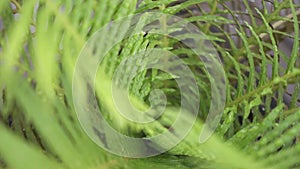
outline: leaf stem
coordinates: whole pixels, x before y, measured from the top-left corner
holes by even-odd
[[[291,78],[298,76],[300,76],[300,70],[297,69],[292,72],[289,73],[281,77],[278,77],[269,82],[262,86],[242,96],[238,98],[226,105],[226,107],[230,107],[237,104],[246,99],[248,99],[256,94],[261,92],[266,89],[272,86],[279,84],[283,81],[286,81]]]
[[[21,9],[21,5],[15,0],[11,0],[12,3],[16,6],[17,10]]]

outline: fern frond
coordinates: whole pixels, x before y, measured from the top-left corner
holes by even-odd
[[[239,0],[235,1],[181,0],[122,0],[81,0],[77,1],[65,0],[58,1],[44,0],[39,1],[3,0],[0,4],[0,111],[0,168],[11,168],[15,169],[36,168],[187,168],[299,168],[300,98],[299,20],[300,12],[299,2],[290,0],[254,1]],[[99,62],[91,56],[104,55],[103,61],[97,68],[96,82],[81,83],[80,88],[76,88],[83,101],[89,102],[88,108],[98,107],[109,124],[119,132],[130,137],[149,138],[171,130],[182,104],[181,99],[188,99],[182,116],[185,122],[195,122],[191,130],[183,141],[168,151],[158,156],[141,159],[132,159],[115,156],[97,146],[82,127],[74,107],[72,80],[87,80],[73,77],[77,62],[86,63],[83,69],[89,71],[93,62]],[[199,55],[207,55],[207,51],[195,53],[194,48],[206,41],[210,42],[220,57],[225,73],[224,89],[218,89],[217,97],[226,92],[226,102],[221,119],[214,135],[206,142],[200,145],[199,137],[210,109],[220,103],[211,102],[213,85],[210,69],[212,65],[205,65],[205,60],[199,60]],[[112,86],[128,90],[130,103],[140,110],[145,111],[154,105],[160,109],[163,104],[167,105],[164,114],[148,125],[134,123],[122,117],[114,104]],[[148,54],[154,49],[162,49],[176,55],[183,62],[173,61],[175,70],[172,75],[156,68],[144,70],[146,66],[142,61],[164,64],[166,60],[151,60]],[[184,63],[194,75],[185,74],[188,80],[181,84],[191,93],[181,93],[177,81],[183,70],[179,63]],[[178,21],[168,22],[166,17],[148,18],[146,14],[154,11],[181,17]],[[106,146],[113,146],[117,142],[111,142],[109,136],[97,129],[97,125],[93,134],[105,142]],[[186,24],[193,24],[194,28],[202,31],[205,35],[193,34],[177,27]],[[150,95],[156,89],[161,89],[168,101],[162,103],[161,98]],[[87,100],[91,85],[95,85],[95,101]],[[168,136],[170,143],[177,143],[179,134],[175,131]],[[131,22],[120,22],[122,17],[138,14]],[[159,147],[168,143],[161,143],[157,140],[149,143],[149,147]],[[94,38],[104,25],[110,28],[99,37]],[[77,57],[86,51],[92,54],[77,61]],[[191,112],[199,110],[198,117],[194,119]],[[148,150],[148,147],[141,147],[136,152]],[[196,83],[197,89],[191,87],[192,81]],[[166,35],[161,35],[160,25]],[[142,55],[141,59],[136,59],[135,55]],[[198,102],[197,93],[201,94]],[[108,26],[116,23],[119,26]],[[106,49],[110,45],[114,46],[110,49]],[[129,62],[135,63],[129,67]],[[184,128],[184,123],[178,123]],[[119,100],[123,98],[120,93]]]

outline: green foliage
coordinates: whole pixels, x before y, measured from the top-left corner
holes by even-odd
[[[300,124],[300,81],[299,28],[300,8],[299,3],[289,0],[259,1],[255,2],[244,0],[234,1],[182,0],[144,0],[139,3],[135,0],[80,0],[76,1],[68,0],[25,0],[1,0],[0,5],[0,80],[0,168],[18,169],[37,168],[68,168],[72,169],[95,168],[248,168],[300,168]],[[216,132],[206,143],[199,144],[199,135],[210,106],[210,82],[203,64],[192,51],[177,40],[151,34],[138,34],[124,40],[113,47],[99,67],[96,83],[96,94],[101,108],[105,112],[107,119],[123,133],[138,137],[145,135],[149,137],[165,131],[172,123],[180,105],[180,92],[173,76],[156,69],[142,71],[134,78],[129,88],[133,103],[140,109],[149,108],[149,96],[151,91],[158,88],[163,90],[168,98],[166,114],[152,125],[148,126],[133,124],[122,121],[110,98],[111,92],[104,89],[112,84],[111,78],[122,60],[141,51],[153,48],[161,48],[166,49],[181,57],[195,75],[201,97],[199,116],[193,128],[186,138],[174,148],[160,156],[142,159],[130,159],[116,156],[104,151],[89,139],[81,127],[77,119],[72,100],[72,78],[76,60],[87,39],[103,26],[113,20],[132,14],[142,13],[147,11],[158,11],[183,17],[185,21],[195,24],[201,31],[208,35],[207,39],[212,41],[222,60],[226,75],[226,106]],[[124,73],[118,78],[119,85],[125,85],[134,68],[126,67]],[[286,41],[292,41],[292,46],[282,47]],[[111,30],[112,34],[127,30]],[[181,39],[190,39],[187,35]],[[190,105],[191,109],[198,106]],[[171,33],[177,30],[167,30]]]

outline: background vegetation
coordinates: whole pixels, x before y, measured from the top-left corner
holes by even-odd
[[[300,77],[299,34],[300,2],[296,0],[184,0],[146,0],[142,1],[132,0],[60,0],[1,0],[0,5],[0,144],[0,168],[18,169],[51,168],[68,168],[73,169],[94,168],[231,168],[300,168],[300,122]],[[161,37],[150,35],[137,35],[122,42],[105,58],[106,62],[100,66],[110,77],[122,59],[141,50],[154,47],[167,49],[179,55],[193,71],[197,79],[201,96],[199,119],[187,138],[173,149],[160,156],[142,159],[130,159],[115,156],[106,152],[93,143],[82,130],[76,117],[72,101],[72,76],[76,60],[86,40],[101,27],[113,20],[130,14],[141,13],[147,11],[158,11],[179,16],[196,25],[209,37],[221,57],[226,74],[226,106],[220,123],[214,136],[202,145],[198,141],[199,133],[209,108],[210,86],[205,73],[205,68],[185,46],[175,41],[163,41]],[[164,90],[168,99],[168,105],[173,108],[167,111],[175,111],[180,102],[180,94],[173,78],[157,70],[148,70],[139,74],[131,84],[130,92],[142,104],[147,104],[151,89],[160,88]],[[131,124],[120,128],[125,134],[146,137],[157,131],[163,130],[171,124],[161,119],[156,129],[150,127],[138,128]],[[107,105],[103,109],[113,119],[112,107]],[[100,88],[96,90],[98,98],[105,97]]]

